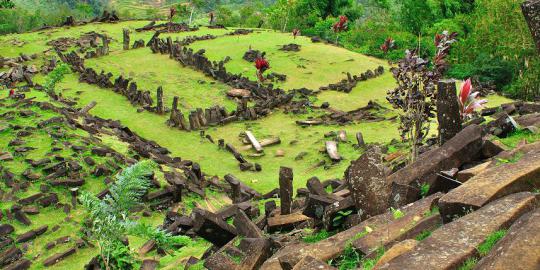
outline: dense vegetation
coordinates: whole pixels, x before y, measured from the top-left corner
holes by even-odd
[[[520,9],[521,1],[511,0],[470,0],[466,1],[446,0],[366,0],[362,1],[330,0],[321,1],[315,0],[278,0],[275,4],[255,12],[259,7],[253,4],[245,6],[235,14],[223,6],[218,12],[218,21],[224,25],[235,26],[256,27],[260,20],[265,20],[263,26],[288,31],[298,28],[304,35],[319,36],[333,42],[336,38],[331,26],[336,23],[338,15],[346,15],[350,20],[348,32],[340,33],[340,43],[347,48],[362,53],[391,60],[403,58],[405,49],[420,47],[423,56],[433,55],[435,50],[433,43],[434,35],[444,30],[454,31],[459,34],[459,41],[448,59],[452,65],[449,75],[459,79],[474,77],[514,97],[527,98],[536,98],[540,93],[540,59],[537,54],[529,31]],[[381,50],[381,46],[389,36],[394,40],[395,47],[387,52]]]

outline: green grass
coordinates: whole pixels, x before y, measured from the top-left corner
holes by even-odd
[[[302,241],[303,241],[306,243],[315,243],[328,238],[329,237],[333,235],[334,234],[325,230],[321,230],[321,231],[302,237]]]
[[[476,265],[478,261],[478,259],[476,258],[470,258],[466,260],[463,265],[458,268],[458,270],[473,270]]]
[[[271,68],[267,73],[274,72],[287,75],[287,80],[283,83],[276,83],[276,85],[285,89],[292,89],[305,87],[311,89],[317,89],[322,86],[338,82],[347,77],[344,73],[349,72],[357,76],[369,69],[374,69],[381,65],[387,66],[385,61],[365,56],[337,47],[321,43],[312,43],[308,37],[300,37],[295,40],[290,33],[278,33],[271,31],[257,30],[252,35],[234,36],[198,42],[190,45],[195,51],[204,48],[209,59],[219,61],[230,55],[231,59],[225,66],[231,73],[240,73],[252,80],[256,80],[255,69],[252,63],[241,58],[250,47],[255,50],[265,51]],[[282,46],[291,43],[302,45],[300,52],[286,52],[279,50]]]
[[[427,238],[431,235],[432,232],[428,230],[425,230],[423,231],[414,238],[416,239],[414,240],[421,241]]]
[[[491,250],[496,243],[506,235],[507,231],[508,230],[500,230],[490,234],[486,239],[477,249],[479,253],[482,257],[486,256]]]
[[[524,141],[528,143],[533,143],[540,140],[540,133],[536,134],[528,131],[526,130],[519,130],[512,133],[508,136],[506,138],[498,139],[496,140],[498,140],[505,145],[511,148],[513,148],[517,147],[520,143]]]

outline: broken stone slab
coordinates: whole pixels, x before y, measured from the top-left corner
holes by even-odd
[[[333,204],[336,200],[326,195],[323,195],[309,194],[307,199],[306,206],[303,211],[302,213],[306,216],[311,217],[317,219],[322,219],[324,214],[327,207]]]
[[[263,149],[261,145],[257,139],[256,138],[251,131],[245,131],[245,133],[249,141],[253,147],[257,152],[263,152]]]
[[[49,182],[53,186],[58,186],[75,187],[79,187],[85,184],[85,180],[81,178],[82,179],[57,179]]]
[[[17,235],[16,241],[17,243],[21,243],[29,241],[36,238],[44,233],[48,230],[48,226],[46,225],[40,227],[26,232],[18,236]]]
[[[239,269],[258,269],[264,262],[267,259],[271,256],[271,244],[269,240],[264,238],[245,238],[241,240],[240,245],[239,245],[245,255],[243,259],[240,263]]]
[[[453,80],[443,80],[438,82],[437,87],[438,91],[436,105],[437,103],[437,114],[439,137],[439,142],[441,146],[461,131],[462,127],[462,122],[460,110],[457,95],[456,82]]]
[[[154,270],[158,268],[159,262],[156,260],[150,259],[146,259],[142,261],[141,270]]]
[[[455,216],[459,216],[467,211],[479,209],[481,207],[492,201],[510,194],[525,191],[529,191],[540,187],[540,152],[534,150],[520,158],[517,162],[504,164],[487,169],[467,181],[457,188],[450,191],[439,200],[440,211],[444,221],[448,222]]]
[[[0,253],[0,267],[4,267],[16,261],[21,258],[23,254],[21,250],[15,246],[13,246],[1,252]]]
[[[425,183],[429,184],[433,187],[438,177],[437,173],[454,168],[459,168],[462,164],[474,160],[480,151],[482,146],[482,128],[476,125],[469,125],[442,146],[433,150],[427,152],[418,157],[416,161],[410,164],[404,168],[390,175],[388,179],[392,184],[392,194],[390,198],[390,204],[396,207],[404,205],[415,201],[420,198],[420,186]]]
[[[412,249],[420,242],[414,239],[408,239],[398,243],[393,246],[388,250],[385,251],[383,255],[377,262],[373,268],[374,269],[379,269],[380,266],[385,264],[391,260],[399,256],[412,250]]]
[[[84,114],[88,113],[91,110],[97,105],[97,102],[95,101],[93,101],[91,102],[81,109],[80,108],[79,113]]]
[[[29,269],[32,263],[30,260],[23,258],[12,263],[4,268],[4,270],[24,270]]]
[[[281,269],[279,261],[289,261],[289,265],[296,265],[303,257],[310,256],[322,261],[326,261],[338,257],[351,242],[351,239],[360,237],[372,229],[381,227],[389,223],[394,220],[393,214],[390,210],[380,215],[375,216],[363,221],[356,225],[344,231],[338,233],[328,238],[313,244],[301,243],[295,243],[284,247],[278,251],[268,260],[262,265],[261,270],[274,269]],[[435,197],[427,198],[423,199],[426,201],[415,202],[398,209],[405,215],[412,213],[422,213],[430,210],[432,205]],[[278,259],[283,256],[286,256],[287,258]],[[427,203],[429,201],[432,203]]]
[[[456,269],[468,259],[478,254],[476,248],[492,233],[501,229],[507,228],[516,220],[525,213],[535,208],[537,203],[536,196],[532,193],[524,192],[510,195],[493,202],[474,212],[445,225],[438,229],[432,232],[432,234],[417,245],[410,251],[395,258],[380,267],[381,270],[396,269],[402,270],[415,269],[438,269],[445,270]]]
[[[337,201],[326,207],[324,211],[322,219],[324,228],[328,231],[331,231],[343,225],[343,220],[336,220],[335,218],[341,213],[345,213],[351,210],[352,214],[348,217],[356,216],[360,220],[360,216],[357,214],[357,210],[354,203],[352,197],[347,197],[347,198]]]
[[[358,159],[351,162],[345,173],[345,181],[348,185],[350,191],[356,206],[363,219],[383,213],[389,206],[392,182],[389,181],[387,175],[387,169],[384,164],[383,160],[383,156],[379,148],[375,147],[371,147]]]
[[[311,177],[307,182],[306,186],[310,192],[311,193],[317,195],[326,195],[327,193],[323,185],[317,177]]]
[[[249,218],[243,211],[239,210],[237,210],[237,212],[233,221],[233,223],[238,233],[238,235],[248,238],[263,238],[264,236],[263,232],[258,228],[256,224],[252,222]]]
[[[423,231],[431,231],[437,228],[441,223],[440,215],[431,213],[431,209],[442,195],[441,193],[437,193],[417,202],[401,217],[394,217],[393,220],[386,224],[373,228],[373,231],[356,240],[352,243],[356,250],[366,256],[370,256],[380,247],[384,247],[386,250],[398,242],[409,238],[413,238]]]
[[[524,215],[512,225],[504,237],[495,244],[488,255],[482,258],[474,268],[480,270],[497,270],[514,269],[533,270],[537,269],[540,265],[540,208],[536,209]]]
[[[311,219],[311,218],[302,214],[302,213],[297,212],[292,214],[282,215],[278,215],[271,217],[269,217],[267,221],[268,225],[268,232],[272,233],[277,231],[292,230],[298,225],[302,223]]]
[[[337,268],[331,266],[324,262],[314,258],[310,256],[306,256],[291,270],[310,270],[314,269],[325,270],[336,270]]]
[[[339,155],[337,146],[337,142],[333,141],[326,141],[325,144],[326,151],[331,160],[335,162],[341,161],[342,157]]]
[[[286,215],[291,214],[292,208],[293,183],[293,169],[286,167],[280,167],[279,176],[280,197],[281,207],[281,214]]]
[[[63,252],[57,253],[49,257],[43,261],[43,265],[47,267],[51,266],[55,264],[76,253],[77,249],[74,247],[71,248]]]
[[[13,226],[9,224],[0,224],[0,237],[3,237],[10,234],[15,230]]]
[[[223,246],[236,237],[237,233],[236,229],[227,223],[217,215],[202,209],[198,208],[193,210],[193,231],[198,235],[203,238],[217,246]]]

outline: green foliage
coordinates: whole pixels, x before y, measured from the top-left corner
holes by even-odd
[[[399,209],[394,209],[392,206],[390,209],[392,213],[394,219],[398,219],[402,218],[405,214]]]
[[[334,261],[331,262],[331,264],[337,266],[338,270],[343,270],[356,269],[362,257],[360,253],[351,245],[353,244],[348,244],[341,255]]]
[[[379,247],[375,252],[376,256],[373,258],[365,258],[361,260],[362,269],[365,270],[369,270],[373,269],[373,268],[379,260],[384,254],[385,252],[385,248],[383,247]]]
[[[347,210],[349,211],[339,211],[333,219],[332,222],[334,227],[337,227],[344,223],[346,217],[352,214],[354,212],[351,210]]]
[[[10,9],[15,7],[15,4],[9,0],[1,0],[0,3],[0,9]]]
[[[138,163],[126,169],[116,177],[117,179],[109,189],[111,193],[101,200],[94,195],[88,192],[82,192],[80,198],[82,204],[88,212],[88,219],[90,223],[86,228],[91,239],[97,241],[102,262],[112,269],[132,269],[135,261],[131,253],[123,249],[122,239],[127,235],[137,236],[155,240],[158,246],[165,249],[169,249],[176,245],[185,245],[189,243],[190,239],[184,236],[176,236],[174,237],[162,230],[129,220],[129,212],[132,208],[140,203],[142,198],[151,186],[150,182],[148,178],[153,172],[157,165],[153,161],[147,160]]]
[[[67,64],[63,63],[55,67],[47,76],[45,80],[44,88],[47,92],[52,93],[56,92],[55,91],[56,84],[62,81],[66,74],[68,74],[71,72],[69,67]]]
[[[528,143],[532,143],[536,142],[540,140],[540,133],[533,133],[527,130],[519,130],[510,134],[505,138],[499,139],[500,142],[509,147],[513,148],[517,147],[519,143],[525,141]]]
[[[486,256],[491,250],[496,243],[506,235],[507,231],[508,230],[500,230],[490,234],[486,239],[477,249],[479,253],[482,257]]]
[[[424,240],[425,239],[430,236],[432,232],[428,230],[425,230],[423,231],[415,237],[415,240],[420,241]]]
[[[333,235],[333,233],[331,233],[325,230],[322,230],[314,234],[308,235],[303,237],[302,240],[307,243],[315,243],[325,239]]]
[[[460,270],[470,270],[474,269],[478,261],[478,259],[476,258],[469,258],[463,263],[464,264],[457,269]]]
[[[420,193],[422,197],[423,198],[427,196],[430,190],[430,185],[427,183],[423,183],[420,187]]]

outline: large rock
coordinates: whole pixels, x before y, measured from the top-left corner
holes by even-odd
[[[379,148],[372,147],[358,159],[351,162],[345,173],[345,180],[348,185],[355,204],[358,210],[360,215],[363,219],[383,213],[389,206],[389,200],[391,193],[391,183],[387,179],[386,169],[383,163],[383,158]]]
[[[540,52],[540,1],[536,0],[526,0],[522,5],[522,10],[526,20],[528,24],[532,35],[534,39],[539,52]]]
[[[532,151],[522,157],[516,163],[507,163],[492,167],[471,178],[460,186],[443,196],[439,202],[440,211],[444,221],[450,221],[453,217],[462,215],[465,211],[475,210],[494,200],[513,193],[524,191],[529,191],[540,187],[540,151]]]
[[[492,233],[501,229],[507,228],[522,215],[527,212],[536,207],[537,201],[536,197],[533,193],[525,192],[511,195],[498,200],[491,203],[477,211],[465,216],[434,231],[429,237],[425,239],[409,252],[395,258],[377,269],[415,270],[419,269],[426,270],[444,270],[456,269],[468,259],[477,254],[476,248]]]
[[[217,246],[222,246],[226,244],[230,241],[235,237],[237,233],[235,228],[228,224],[217,215],[202,209],[196,208],[193,212],[193,231],[201,237]]]
[[[525,270],[537,270],[540,266],[540,208],[537,209],[523,216],[513,224],[503,239],[500,240],[491,250],[491,252],[478,263],[475,269],[480,270],[504,270],[508,269]]]
[[[450,140],[440,147],[425,153],[419,157],[416,161],[404,168],[389,176],[388,181],[392,181],[392,194],[389,202],[396,207],[404,205],[415,201],[420,198],[420,187],[423,183],[427,183],[431,185],[433,191],[437,191],[436,181],[438,177],[437,173],[454,168],[458,168],[465,163],[475,159],[482,147],[482,128],[476,125],[470,125],[464,129]]]
[[[438,81],[437,108],[437,115],[439,136],[439,140],[441,145],[448,141],[462,130],[462,122],[457,95],[456,82],[452,79],[447,81]]]

